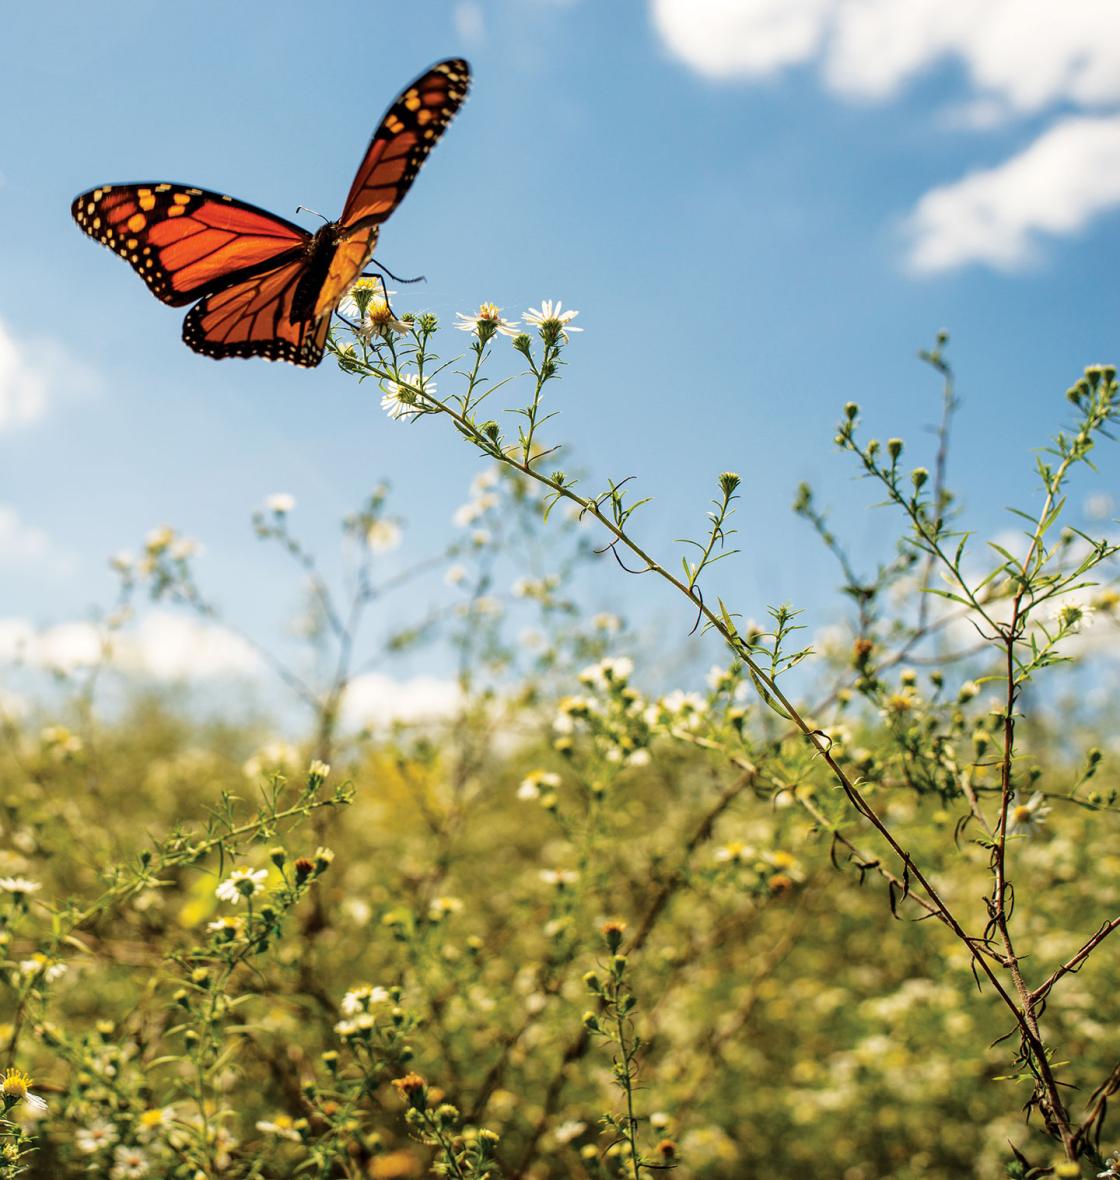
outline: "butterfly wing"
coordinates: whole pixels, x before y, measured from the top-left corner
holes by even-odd
[[[450,59],[439,63],[412,82],[391,105],[373,136],[352,184],[340,221],[344,229],[382,223],[404,197],[428,154],[455,115],[467,95],[470,79],[469,63],[461,59]]]
[[[173,306],[184,306],[238,278],[275,268],[282,260],[302,254],[310,235],[297,225],[231,197],[193,187],[161,182],[104,185],[80,195],[72,204],[72,214],[82,230],[124,258],[143,279],[156,297]]]
[[[315,367],[321,361],[331,317],[293,316],[293,303],[297,289],[307,269],[306,257],[300,256],[270,270],[237,280],[206,296],[184,317],[183,340],[194,351],[213,358],[236,357],[261,357],[272,360],[282,360],[304,367]]]

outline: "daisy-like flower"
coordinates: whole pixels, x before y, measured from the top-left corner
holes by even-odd
[[[166,524],[150,531],[145,538],[145,548],[149,555],[156,555],[167,549],[175,539],[175,530]]]
[[[1038,831],[1052,809],[1045,805],[1044,795],[1040,792],[1035,792],[1025,804],[1019,804],[1011,807],[1008,812],[1007,835],[1019,834],[1029,836]]]
[[[464,582],[468,576],[468,572],[464,566],[457,564],[448,568],[444,576],[444,582],[449,586],[457,586]]]
[[[417,417],[431,409],[424,401],[424,394],[434,394],[436,387],[434,382],[428,380],[422,381],[418,374],[405,375],[402,381],[385,381],[382,386],[383,394],[380,405],[392,420]]]
[[[409,324],[395,317],[388,302],[380,298],[375,298],[369,303],[359,331],[367,340],[376,335],[387,340],[392,334],[403,335],[409,331]]]
[[[266,869],[254,870],[244,867],[232,872],[228,878],[219,884],[215,891],[216,896],[221,900],[236,904],[244,898],[249,898],[263,891],[268,873]]]
[[[374,304],[387,304],[387,299],[396,292],[387,290],[381,280],[375,277],[362,277],[354,282],[347,293],[340,302],[338,312],[351,320],[364,321]]]
[[[1102,1178],[1107,1178],[1120,1176],[1120,1151],[1116,1151],[1105,1160],[1107,1166],[1105,1171],[1097,1173],[1098,1180],[1102,1180]]]
[[[41,1097],[31,1092],[33,1081],[29,1075],[20,1069],[12,1067],[5,1070],[0,1086],[0,1095],[5,1113],[21,1102],[28,1111],[37,1116],[45,1113],[48,1104]]]
[[[27,896],[36,892],[41,888],[41,883],[19,877],[5,877],[0,879],[0,892],[10,893],[19,897]]]
[[[208,932],[222,936],[224,940],[231,940],[240,933],[242,923],[240,919],[236,917],[224,916],[209,922],[206,928]]]
[[[498,333],[510,336],[517,335],[517,321],[507,321],[501,315],[501,309],[492,303],[485,302],[480,305],[478,312],[472,315],[456,313],[459,322],[454,325],[457,329],[474,334],[484,343]]]
[[[388,1002],[390,998],[388,991],[383,986],[362,985],[347,991],[340,1005],[342,1013],[351,1018],[362,1012],[368,1012],[374,1005]]]
[[[579,878],[579,873],[572,870],[556,870],[546,869],[540,871],[539,876],[543,882],[562,890],[575,884]]]
[[[742,841],[732,841],[716,850],[715,859],[721,863],[732,863],[745,864],[755,856],[754,851]]]
[[[174,1113],[171,1107],[158,1107],[144,1110],[140,1115],[137,1121],[137,1133],[142,1142],[147,1142],[158,1136],[160,1132],[172,1125]]]
[[[327,779],[330,773],[331,768],[329,764],[319,759],[315,759],[309,764],[308,773],[309,778],[314,778],[323,781]]]
[[[554,344],[561,339],[567,340],[568,333],[583,331],[582,328],[570,326],[570,322],[580,313],[574,310],[562,311],[562,301],[542,300],[540,309],[531,308],[524,313],[523,318],[526,325],[536,326],[546,343]]]
[[[579,1136],[587,1129],[587,1124],[581,1121],[569,1120],[557,1126],[553,1133],[553,1137],[558,1144],[566,1145]]]
[[[561,777],[554,773],[541,770],[536,770],[529,773],[521,782],[517,791],[517,798],[526,801],[536,800],[540,797],[542,788],[553,791],[559,788],[561,784]]]
[[[298,1143],[302,1139],[299,1132],[295,1126],[294,1121],[288,1114],[279,1114],[272,1120],[261,1120],[256,1123],[256,1130]]]
[[[463,911],[463,900],[453,896],[443,896],[433,899],[429,907],[428,915],[430,920],[439,921],[451,914]]]
[[[98,1120],[88,1126],[77,1131],[75,1137],[75,1143],[79,1151],[85,1154],[93,1154],[115,1143],[119,1136],[117,1128],[111,1123],[105,1120]]]
[[[269,511],[279,516],[287,515],[295,508],[296,502],[294,497],[290,493],[279,492],[269,495],[264,502],[264,507]]]
[[[150,1164],[147,1156],[143,1149],[137,1146],[128,1146],[122,1145],[116,1147],[114,1153],[114,1165],[109,1174],[111,1180],[139,1180],[150,1173]]]
[[[397,548],[400,544],[402,535],[401,530],[397,524],[389,520],[382,519],[373,522],[366,531],[366,540],[372,552],[387,552]]]

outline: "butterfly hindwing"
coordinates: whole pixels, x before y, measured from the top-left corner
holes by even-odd
[[[213,358],[236,357],[260,357],[288,362],[305,367],[315,367],[321,360],[331,316],[293,318],[292,309],[297,289],[306,269],[306,260],[301,256],[276,268],[232,283],[204,297],[186,316],[183,327],[183,341],[194,351]]]
[[[419,77],[401,93],[386,113],[372,139],[352,184],[340,221],[343,227],[383,222],[406,193],[428,154],[457,112],[467,94],[471,77],[468,63],[461,59],[451,59],[439,63]]]
[[[80,195],[72,204],[73,217],[84,231],[125,259],[159,299],[173,306],[183,306],[224,285],[231,278],[274,266],[285,254],[302,251],[310,235],[300,227],[253,206],[224,195],[189,186],[160,182],[104,185]]]

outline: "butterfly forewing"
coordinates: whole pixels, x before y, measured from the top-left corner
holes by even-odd
[[[340,220],[344,227],[384,221],[404,196],[428,154],[455,115],[467,95],[470,81],[469,65],[463,59],[451,59],[439,63],[418,78],[401,93],[386,113],[373,137],[355,177]]]
[[[156,296],[172,306],[183,306],[235,276],[274,265],[283,255],[301,250],[309,235],[298,226],[231,197],[191,187],[163,182],[104,185],[78,196],[71,207],[74,218],[85,232],[121,256],[139,273]]]

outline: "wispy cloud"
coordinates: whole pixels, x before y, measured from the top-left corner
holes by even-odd
[[[68,356],[58,343],[49,339],[19,340],[4,320],[0,317],[0,432],[28,425],[38,420],[45,414],[54,395],[63,390],[70,393],[86,392],[98,386],[97,378],[89,369]]]
[[[467,46],[476,47],[485,42],[485,13],[478,0],[459,0],[453,10],[453,21],[456,32]]]
[[[15,508],[10,505],[0,503],[0,565],[19,567],[41,563],[49,554],[51,549],[49,537],[43,530],[24,522]]]
[[[27,351],[18,344],[4,322],[0,319],[0,431],[32,422],[42,416],[47,406],[48,383],[45,374],[33,364]]]
[[[1116,149],[1116,111],[1120,106],[1120,6],[1112,0],[1066,0],[1058,13],[1050,0],[929,0],[847,0],[650,0],[653,22],[669,50],[701,74],[718,79],[763,77],[796,65],[816,70],[829,90],[847,99],[887,103],[918,77],[943,63],[957,64],[966,79],[968,94],[949,114],[952,126],[972,132],[1066,108],[1032,145],[1014,157],[933,190],[920,199],[908,219],[911,237],[908,261],[913,273],[930,273],[976,262],[1010,270],[1030,260],[1040,234],[1071,235],[1120,204],[1120,154]]]
[[[224,627],[185,616],[155,610],[141,619],[136,626],[113,636],[107,661],[122,671],[162,681],[192,680],[234,676],[256,676],[262,669],[261,659],[245,641]],[[0,662],[70,672],[92,665],[105,658],[103,629],[88,621],[69,621],[38,629],[29,620],[21,618],[0,619]]]
[[[358,726],[382,727],[395,721],[414,722],[433,720],[449,716],[460,706],[462,698],[458,684],[453,680],[424,676],[400,680],[376,672],[355,678],[345,696],[342,711],[347,724]]]
[[[655,26],[669,50],[699,72],[718,79],[764,77],[786,67],[808,61],[820,52],[835,0],[652,0],[652,13]]]
[[[905,224],[910,240],[909,263],[918,274],[944,271],[977,261],[1002,269],[1016,269],[1031,260],[1041,235],[1067,235],[1082,229],[1095,217],[1120,203],[1120,115],[1101,117],[1073,117],[1055,124],[1022,152],[994,168],[982,170],[926,193]]]

